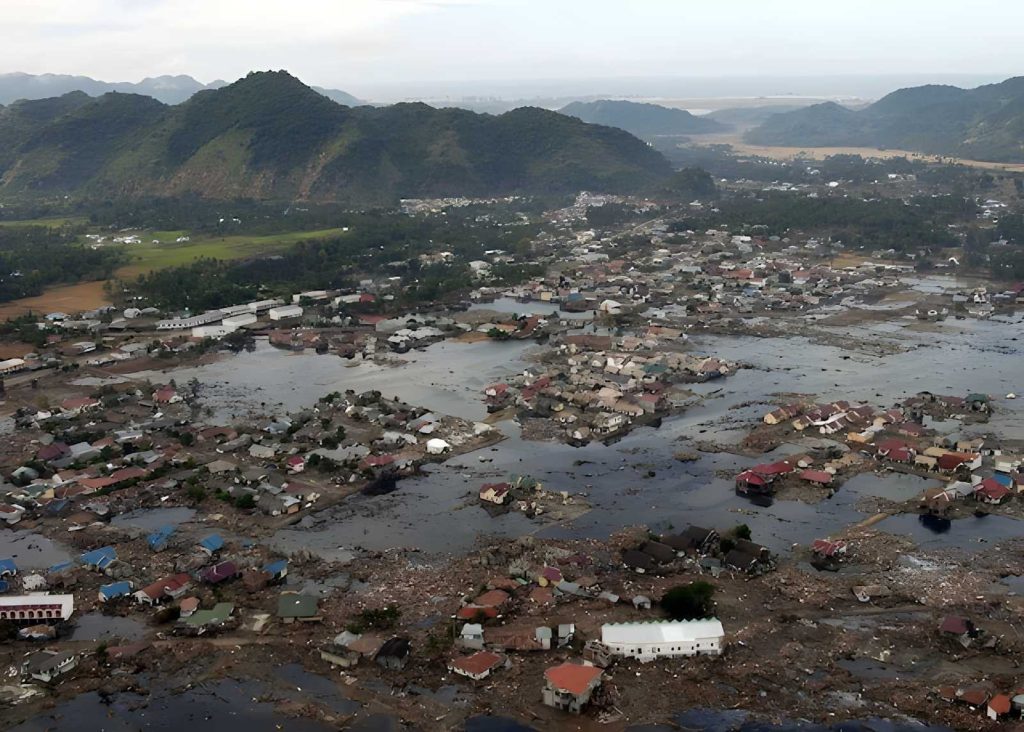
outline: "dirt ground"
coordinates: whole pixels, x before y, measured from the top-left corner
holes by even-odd
[[[40,313],[60,312],[73,313],[95,309],[111,303],[103,288],[104,281],[95,281],[63,286],[50,289],[38,296],[20,299],[0,305],[0,320],[10,319],[29,312]]]

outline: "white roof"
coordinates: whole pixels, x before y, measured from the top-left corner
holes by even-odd
[[[717,619],[664,621],[606,624],[602,627],[602,642],[608,645],[640,645],[652,643],[683,643],[711,637],[724,637],[723,624]]]

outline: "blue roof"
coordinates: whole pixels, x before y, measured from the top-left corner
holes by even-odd
[[[132,584],[128,581],[117,582],[101,586],[99,592],[105,599],[110,599],[127,595],[132,592]]]
[[[7,558],[5,559],[0,559],[0,574],[17,574],[17,568],[13,558]]]
[[[75,566],[74,562],[70,561],[65,561],[52,566],[48,569],[48,573],[57,573],[62,572]]]
[[[1005,487],[1013,487],[1013,479],[1009,475],[998,473],[991,475],[994,480]]]
[[[223,548],[224,542],[219,534],[213,534],[203,539],[199,542],[200,547],[210,552],[216,552]]]
[[[115,548],[111,546],[107,546],[98,549],[83,553],[80,557],[80,561],[84,564],[90,566],[94,566],[101,570],[105,569],[118,559]]]
[[[170,536],[174,533],[175,527],[171,525],[166,525],[159,528],[148,536],[147,541],[151,549],[155,549],[164,545],[165,545]]]
[[[282,559],[266,564],[263,569],[272,575],[278,575],[287,570],[288,561],[286,559]]]
[[[9,587],[9,583],[5,580],[0,580],[0,593],[3,593],[8,591]]]

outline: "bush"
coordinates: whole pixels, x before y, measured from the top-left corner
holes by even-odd
[[[188,486],[187,495],[190,500],[195,503],[201,503],[205,498],[207,494],[205,487],[201,485],[196,484]]]
[[[245,510],[255,508],[256,504],[256,499],[251,493],[246,493],[235,499],[234,504],[236,508]]]
[[[660,603],[662,607],[674,620],[688,620],[704,618],[712,614],[713,604],[712,600],[715,590],[714,586],[704,581],[698,581],[685,585],[677,586],[668,590],[663,596]]]
[[[751,540],[752,533],[748,525],[744,524],[739,524],[732,529],[731,534],[734,539],[741,539],[749,541]]]

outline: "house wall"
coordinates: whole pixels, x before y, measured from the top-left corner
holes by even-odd
[[[721,637],[704,637],[682,641],[678,641],[638,644],[621,644],[604,642],[606,646],[614,653],[626,657],[646,661],[662,658],[686,657],[698,655],[721,655]]]

